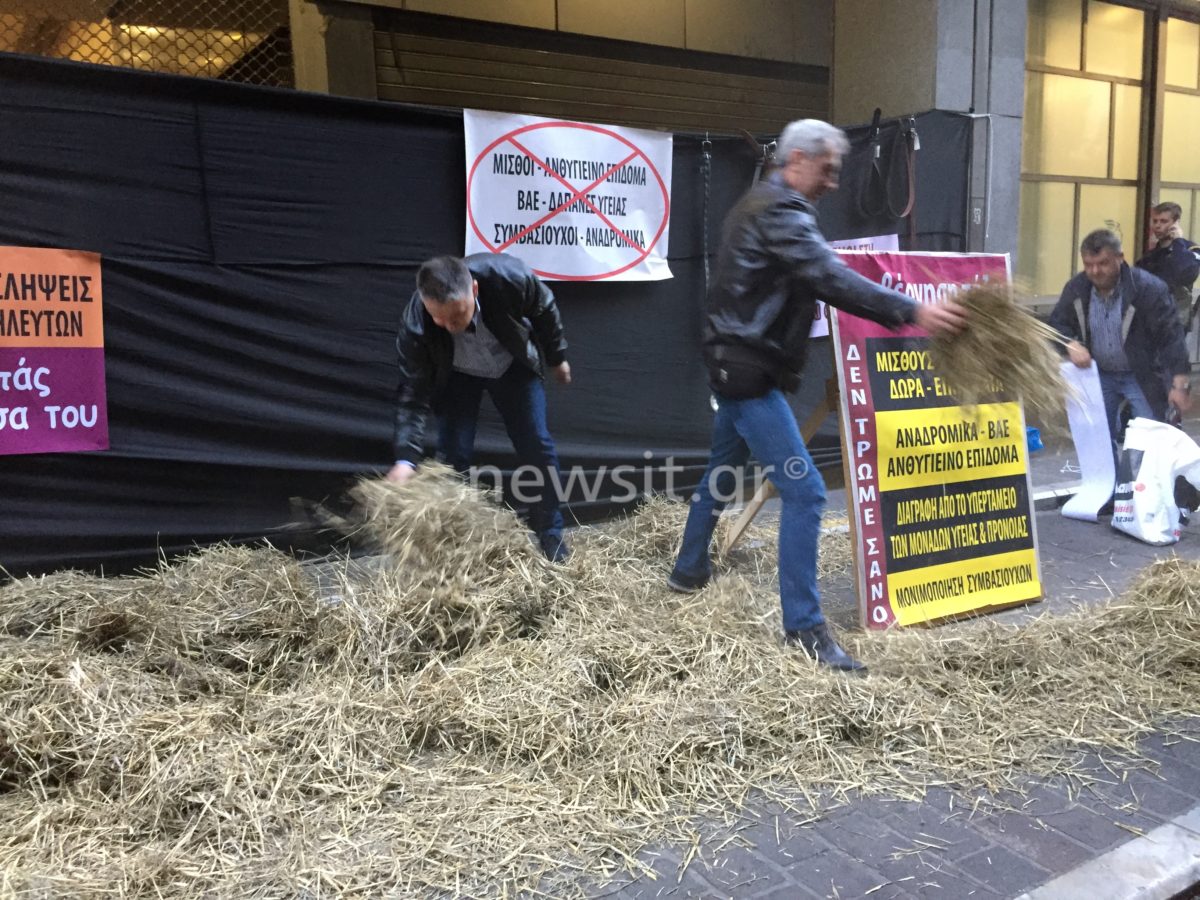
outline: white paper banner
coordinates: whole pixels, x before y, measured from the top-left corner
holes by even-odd
[[[885,235],[832,241],[828,244],[836,250],[859,251],[879,251],[883,252],[899,250],[898,234]],[[829,335],[829,326],[826,305],[823,301],[818,301],[816,317],[810,331],[810,337],[822,337]]]
[[[1082,369],[1069,362],[1063,362],[1061,369],[1068,388],[1067,410],[1070,429],[1080,467],[1081,486],[1062,508],[1062,516],[1093,522],[1097,521],[1099,511],[1113,496],[1115,472],[1110,432],[1106,416],[1097,368],[1093,362],[1087,369]]]
[[[660,132],[472,110],[464,110],[467,175],[467,206],[466,253],[508,252],[522,259],[545,280],[658,280],[672,277],[667,262],[673,136]]]

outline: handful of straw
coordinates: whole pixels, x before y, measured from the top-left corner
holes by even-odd
[[[956,298],[968,314],[968,326],[961,333],[931,337],[930,354],[935,369],[966,406],[975,405],[1000,391],[1022,398],[1026,407],[1047,415],[1062,416],[1068,388],[1060,372],[1061,359],[1053,350],[1051,343],[1067,344],[1065,339],[1054,329],[1039,320],[1017,302],[1015,290],[1010,286],[1001,284],[984,284],[970,287]]]

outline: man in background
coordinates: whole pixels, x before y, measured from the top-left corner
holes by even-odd
[[[1164,281],[1140,268],[1131,268],[1125,261],[1119,236],[1102,228],[1087,235],[1079,246],[1084,270],[1067,282],[1049,321],[1068,340],[1067,355],[1077,367],[1086,368],[1096,361],[1110,435],[1117,442],[1122,434],[1117,412],[1123,400],[1129,404],[1131,416],[1165,421],[1169,404],[1184,412],[1190,407],[1190,369],[1177,310]]]
[[[1136,262],[1136,266],[1157,276],[1166,283],[1178,310],[1185,334],[1191,328],[1192,297],[1193,285],[1200,271],[1200,247],[1183,236],[1180,223],[1182,209],[1177,203],[1165,202],[1152,207],[1151,229],[1155,241],[1148,253]]]

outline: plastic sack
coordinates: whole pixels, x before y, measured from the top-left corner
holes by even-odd
[[[1180,535],[1180,515],[1175,500],[1175,484],[1177,476],[1182,476],[1194,485],[1200,488],[1200,446],[1182,431],[1167,424],[1144,418],[1134,418],[1127,426],[1124,445],[1118,465],[1112,520],[1113,528],[1153,545],[1166,545],[1178,542]]]

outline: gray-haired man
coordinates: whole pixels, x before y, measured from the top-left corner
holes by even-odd
[[[776,169],[740,200],[728,217],[705,318],[704,353],[712,389],[719,399],[708,468],[693,498],[681,548],[667,586],[684,593],[701,589],[710,577],[709,548],[717,518],[732,492],[735,470],[745,465],[753,451],[776,487],[783,503],[779,533],[779,581],[786,643],[798,647],[823,666],[841,670],[860,670],[864,667],[845,652],[828,631],[820,607],[816,573],[819,526],[826,493],[784,394],[798,387],[818,297],[841,309],[891,327],[914,324],[930,332],[955,331],[966,323],[959,305],[920,305],[853,272],[831,250],[816,225],[815,200],[837,187],[842,158],[849,146],[844,134],[832,125],[815,119],[791,122],[777,141]]]

